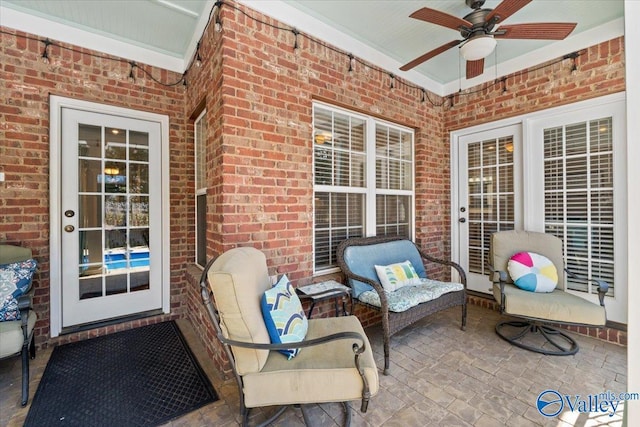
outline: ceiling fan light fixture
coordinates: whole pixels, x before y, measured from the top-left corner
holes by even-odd
[[[489,56],[495,49],[497,42],[492,35],[480,35],[482,36],[477,36],[470,39],[460,47],[460,52],[463,58],[468,61],[475,61]]]

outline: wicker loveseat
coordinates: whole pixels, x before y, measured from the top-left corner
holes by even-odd
[[[461,306],[461,330],[466,327],[466,276],[462,267],[454,262],[435,258],[421,251],[412,241],[405,238],[395,236],[393,237],[367,237],[347,239],[337,246],[337,261],[346,279],[346,283],[352,288],[352,295],[356,302],[361,303],[381,312],[382,316],[383,339],[385,363],[384,370],[385,375],[389,373],[389,340],[393,334],[431,314],[455,306]],[[419,277],[424,279],[418,286],[409,286],[390,292],[386,292],[380,282],[375,266],[383,266],[406,261],[410,261]],[[450,266],[456,269],[460,277],[460,283],[444,282],[428,280],[425,262]]]

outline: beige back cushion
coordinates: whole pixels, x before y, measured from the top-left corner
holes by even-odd
[[[209,271],[208,278],[220,315],[222,331],[227,338],[235,340],[256,343],[271,343],[261,312],[260,301],[263,294],[271,286],[264,254],[255,248],[249,247],[242,247],[229,250],[218,257]],[[231,347],[236,360],[236,369],[240,375],[258,372],[262,369],[269,354],[268,350],[256,350],[237,347]]]
[[[0,244],[0,264],[6,264],[28,260],[28,259],[32,258],[32,253],[30,249],[12,245]]]
[[[556,289],[565,290],[564,275],[564,269],[563,248],[561,239],[549,234],[537,232],[515,230],[492,233],[491,238],[491,250],[489,259],[494,269],[507,272],[507,264],[511,256],[519,252],[532,252],[540,254],[551,260],[556,267],[558,274],[558,284]],[[508,283],[513,283],[510,277],[508,277]]]

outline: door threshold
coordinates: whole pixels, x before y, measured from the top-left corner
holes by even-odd
[[[60,336],[64,335],[105,327],[127,322],[149,317],[165,314],[161,309],[157,309],[140,313],[119,317],[97,322],[93,322],[74,326],[63,327],[60,332]]]

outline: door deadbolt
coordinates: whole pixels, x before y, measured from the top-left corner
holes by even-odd
[[[466,208],[465,207],[461,207],[460,210],[460,212],[464,213],[466,210]]]
[[[72,217],[76,214],[75,213],[73,210],[66,210],[64,213],[65,217],[71,218]]]
[[[66,225],[64,228],[65,231],[68,232],[73,232],[75,228],[74,227],[73,225]]]

